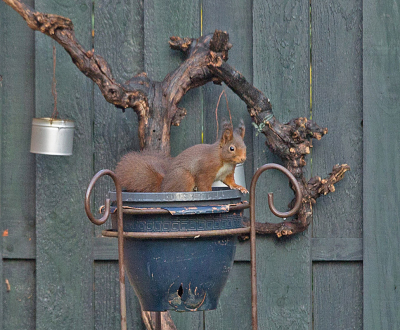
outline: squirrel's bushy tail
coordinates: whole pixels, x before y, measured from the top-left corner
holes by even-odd
[[[128,191],[137,192],[159,192],[161,184],[167,170],[170,158],[170,156],[158,152],[154,153],[150,152],[131,152],[122,157],[120,161],[117,165],[115,171],[122,187]]]

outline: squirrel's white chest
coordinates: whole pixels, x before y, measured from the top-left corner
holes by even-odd
[[[223,181],[226,177],[229,174],[233,172],[234,166],[233,164],[228,163],[224,163],[224,165],[219,169],[217,173],[214,181],[218,181],[219,180]]]

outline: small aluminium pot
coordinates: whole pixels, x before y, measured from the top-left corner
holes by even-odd
[[[30,152],[34,153],[52,155],[68,156],[72,154],[73,145],[74,127],[74,121],[48,118],[33,118],[32,123],[32,131]]]
[[[140,301],[143,310],[150,311],[164,311],[168,310],[185,311],[192,311],[211,310],[217,307],[219,298],[233,264],[236,248],[237,235],[226,235],[211,237],[202,237],[202,231],[225,230],[243,228],[242,221],[243,208],[241,200],[242,194],[236,190],[216,188],[219,190],[208,192],[172,193],[122,193],[124,209],[123,225],[125,233],[152,232],[157,233],[198,232],[199,234],[189,238],[173,238],[141,239],[128,237],[124,237],[124,262],[128,278]],[[163,214],[146,214],[146,210],[161,210],[169,210]],[[117,230],[117,215],[112,213],[113,230]],[[117,195],[111,191],[110,196],[111,201],[115,201]]]

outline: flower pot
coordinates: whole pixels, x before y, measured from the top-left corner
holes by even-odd
[[[242,215],[241,200],[242,194],[236,190],[225,189],[209,192],[173,193],[122,193],[124,209],[123,225],[124,229],[124,262],[128,278],[140,301],[143,310],[150,311],[163,311],[167,310],[186,311],[195,311],[216,309],[219,297],[226,282],[234,260],[237,238],[234,234],[222,235],[211,237],[202,237],[202,232],[215,230],[228,232],[233,229],[242,228]],[[176,238],[141,239],[126,237],[129,233],[141,233],[175,233]],[[177,237],[183,232],[196,232],[192,238],[181,238]],[[112,218],[114,231],[117,227],[117,216],[113,213]],[[146,214],[146,212],[152,213],[158,210],[163,210],[164,214]],[[110,193],[110,199],[116,201],[115,193]]]
[[[56,155],[67,156],[72,155],[74,128],[74,121],[48,118],[33,118],[32,123],[31,145],[30,152],[34,153],[52,155]]]

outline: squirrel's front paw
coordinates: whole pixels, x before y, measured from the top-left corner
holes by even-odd
[[[229,187],[232,189],[236,189],[241,191],[241,192],[245,194],[246,193],[248,193],[248,191],[245,187],[238,185],[233,186]]]

